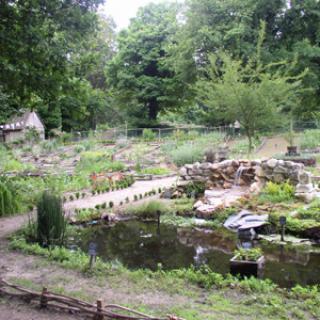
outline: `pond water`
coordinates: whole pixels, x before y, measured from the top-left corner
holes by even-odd
[[[152,222],[146,223],[133,220],[125,222],[120,222],[113,226],[93,227],[84,229],[80,236],[72,243],[88,253],[89,243],[95,243],[98,256],[106,261],[118,260],[130,269],[147,268],[154,270],[161,264],[163,269],[167,270],[184,267],[188,267],[192,265],[199,266],[203,264],[210,266],[213,271],[224,274],[229,273],[229,260],[237,246],[237,238],[235,234],[225,230],[216,231],[190,228],[182,228],[173,226],[163,225],[158,229],[157,224]],[[266,258],[263,278],[268,278],[283,287],[290,287],[296,284],[307,285],[320,284],[320,248],[308,246],[284,246],[272,244],[260,244]]]

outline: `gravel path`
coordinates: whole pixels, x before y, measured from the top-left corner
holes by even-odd
[[[270,158],[276,155],[277,154],[283,154],[287,152],[287,149],[288,143],[283,137],[279,136],[274,136],[276,137],[269,138],[267,139],[262,147],[256,154],[256,158]]]
[[[132,186],[128,188],[123,190],[119,190],[98,195],[93,196],[89,198],[76,200],[71,202],[67,202],[64,206],[66,211],[72,211],[76,208],[94,208],[96,205],[106,203],[108,204],[111,200],[115,206],[118,206],[121,201],[125,204],[125,199],[128,197],[132,202],[134,195],[140,196],[138,195],[140,194],[144,195],[145,192],[148,192],[154,189],[157,191],[159,187],[162,188],[166,188],[172,186],[177,181],[177,177],[170,177],[166,178],[146,181],[136,181]]]

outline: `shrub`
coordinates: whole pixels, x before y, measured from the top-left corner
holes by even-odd
[[[101,209],[106,209],[107,205],[108,204],[104,203],[101,205]]]
[[[168,206],[163,203],[159,201],[152,200],[152,201],[147,202],[142,204],[138,206],[127,209],[127,213],[133,214],[143,219],[153,219],[157,218],[159,212],[160,214],[164,214],[168,212],[169,210]]]
[[[63,210],[62,204],[60,196],[55,195],[45,191],[41,196],[37,204],[37,241],[42,245],[49,246],[53,244],[62,245],[64,240],[67,223]]]
[[[142,135],[143,140],[146,141],[151,141],[155,140],[157,136],[155,132],[154,132],[150,129],[144,129]]]
[[[73,195],[70,195],[69,197],[69,201],[73,201],[74,199]]]
[[[266,185],[259,197],[259,201],[262,202],[272,202],[274,203],[286,201],[290,201],[294,199],[294,186],[289,183],[288,181],[284,183],[278,184],[269,181]]]
[[[111,200],[109,203],[109,207],[112,208],[113,208],[114,204]]]
[[[101,206],[98,204],[96,206],[95,204],[95,209],[98,210],[99,210]]]
[[[78,199],[80,198],[80,193],[78,192],[77,191],[75,195],[77,200]]]
[[[0,179],[0,218],[1,216],[10,215],[16,213],[20,210],[20,202],[19,197],[13,185],[14,184],[11,184],[9,180],[5,180],[1,181]]]

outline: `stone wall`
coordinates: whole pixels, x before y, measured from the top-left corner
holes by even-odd
[[[304,165],[290,161],[272,159],[267,160],[227,160],[217,163],[208,163],[210,162],[190,164],[186,165],[180,169],[180,183],[184,184],[189,181],[198,181],[205,182],[208,189],[216,187],[220,187],[226,189],[230,188],[235,185],[244,186],[251,186],[252,192],[258,192],[263,188],[267,181],[279,183],[289,180],[293,185],[297,185],[299,182],[299,176],[304,170]]]

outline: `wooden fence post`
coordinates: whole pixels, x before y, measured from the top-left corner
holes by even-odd
[[[102,300],[98,299],[100,300],[97,300],[96,305],[97,305],[97,309],[96,313],[93,318],[93,320],[103,320],[104,317],[103,316],[101,313],[102,311]]]
[[[40,299],[40,307],[43,308],[47,308],[48,302],[48,300],[47,295],[48,291],[46,287],[43,287],[42,293]]]

